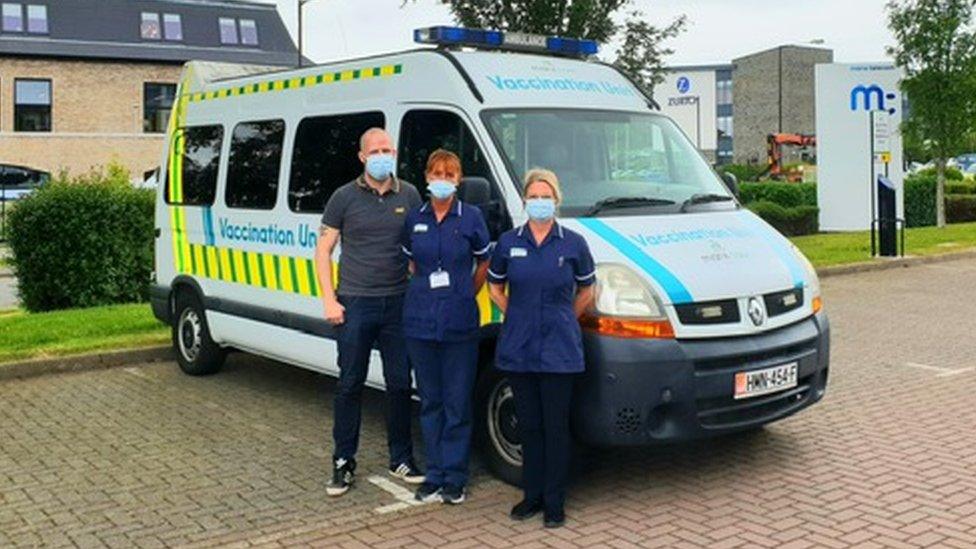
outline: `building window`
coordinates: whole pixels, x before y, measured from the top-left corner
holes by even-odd
[[[229,18],[219,18],[219,24],[220,40],[222,44],[226,44],[235,45],[239,43],[238,38],[237,27],[235,19]]]
[[[256,22],[254,20],[246,19],[239,20],[240,30],[240,35],[241,43],[245,45],[258,45],[258,35]]]
[[[163,27],[165,39],[173,41],[180,41],[183,39],[182,30],[182,25],[181,16],[178,14],[163,14]]]
[[[15,83],[15,114],[14,127],[15,131],[32,132],[50,132],[52,127],[51,118],[52,103],[51,92],[51,80],[17,79]]]
[[[181,138],[175,141],[180,148],[181,160],[180,164],[182,168],[179,174],[179,185],[171,185],[174,178],[172,168],[175,163],[170,163],[164,194],[167,204],[200,205],[212,206],[215,196],[223,133],[223,127],[218,125],[187,128],[180,134]]]
[[[18,3],[2,3],[2,30],[5,32],[23,32],[24,28],[22,5]]]
[[[305,118],[300,122],[296,133],[291,168],[290,185],[288,195],[289,208],[296,213],[321,213],[327,201],[338,187],[354,179],[363,173],[363,166],[357,155],[360,149],[359,138],[369,128],[386,126],[383,112],[367,112],[363,113]]]
[[[155,13],[143,12],[141,15],[141,36],[143,39],[154,40],[159,40],[161,37],[161,32],[159,14]]]
[[[232,137],[228,168],[225,201],[228,207],[239,208],[269,210],[274,208],[276,202],[285,125],[283,120],[269,120],[264,121],[240,123],[235,127]]]
[[[734,128],[733,117],[729,116],[721,116],[717,118],[717,128],[720,136],[734,137]]]
[[[144,83],[144,114],[143,119],[144,133],[160,133],[165,132],[175,99],[177,86],[173,84],[157,83]]]
[[[49,31],[47,13],[47,6],[43,5],[28,5],[27,10],[27,29],[29,33],[42,34],[47,34]]]
[[[732,92],[733,86],[731,80],[719,80],[717,83],[716,103],[720,105],[727,104],[732,104],[733,100]]]

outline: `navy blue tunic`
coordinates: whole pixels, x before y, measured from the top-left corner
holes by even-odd
[[[556,223],[541,245],[537,246],[530,230],[526,225],[502,234],[492,256],[488,274],[490,282],[501,284],[508,283],[509,301],[497,348],[496,366],[503,371],[530,373],[577,373],[585,370],[580,327],[573,307],[578,286],[586,286],[595,283],[595,267],[588,245],[582,236]]]
[[[478,208],[455,199],[444,219],[438,224],[431,205],[427,202],[407,214],[401,239],[403,253],[414,261],[416,270],[409,283],[404,305],[404,332],[407,337],[436,341],[459,341],[473,337],[479,327],[479,315],[473,284],[474,260],[487,258],[490,247],[490,239],[484,217]],[[449,286],[432,287],[431,274],[440,270],[446,272],[449,279]]]

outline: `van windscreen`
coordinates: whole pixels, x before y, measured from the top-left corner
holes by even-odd
[[[527,109],[523,110],[486,111],[484,120],[515,181],[520,183],[524,172],[537,167],[550,169],[556,173],[563,188],[562,214],[569,216],[582,215],[600,202],[620,198],[660,199],[658,204],[648,204],[644,207],[614,210],[613,215],[646,213],[646,208],[658,208],[662,211],[677,211],[681,204],[696,195],[729,195],[727,189],[693,145],[668,118],[659,115],[608,111]]]

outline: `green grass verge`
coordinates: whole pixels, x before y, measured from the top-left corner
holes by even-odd
[[[827,233],[790,238],[816,267],[823,267],[871,261],[870,250],[870,231],[861,232]],[[905,231],[905,254],[912,256],[925,256],[942,254],[976,248],[976,223],[963,223],[949,225],[942,229],[931,227],[912,228]]]
[[[0,350],[0,363],[26,359],[58,356],[102,350],[113,350],[168,343],[170,329],[155,318],[148,303],[139,303],[39,313],[29,313],[18,309],[0,312],[0,341],[4,342]]]

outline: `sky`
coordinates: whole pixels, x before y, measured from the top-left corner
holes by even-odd
[[[836,62],[880,61],[886,59],[885,46],[892,44],[884,12],[885,0],[634,0],[635,6],[644,11],[651,23],[663,25],[682,14],[688,15],[689,23],[685,32],[668,43],[676,52],[666,61],[672,65],[685,65],[727,63],[738,56],[786,44],[802,44],[823,40],[821,47],[833,48]],[[453,23],[449,9],[438,0],[379,0],[311,0],[305,7],[305,50],[307,56],[318,63],[413,48],[412,29],[419,27]],[[294,37],[297,24],[297,0],[264,0],[278,5],[283,19]],[[611,61],[617,44],[610,44],[601,50],[600,57]]]

